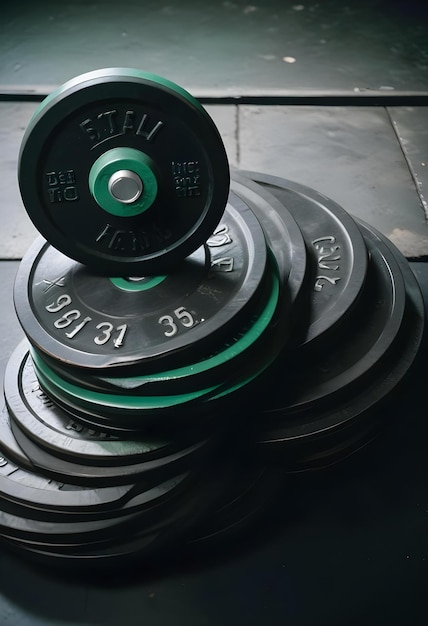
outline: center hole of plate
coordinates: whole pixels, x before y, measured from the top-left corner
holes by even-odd
[[[130,170],[118,170],[111,175],[108,185],[108,189],[112,197],[116,200],[124,204],[130,204],[136,201],[140,197],[144,187],[142,180],[136,173]]]

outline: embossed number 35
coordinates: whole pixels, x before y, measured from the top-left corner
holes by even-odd
[[[163,331],[166,337],[171,337],[178,333],[178,328],[176,320],[182,325],[187,328],[191,328],[195,323],[194,319],[191,313],[183,307],[179,307],[173,311],[176,321],[172,316],[170,315],[164,315],[159,318],[158,323],[163,325],[168,326],[168,330]]]

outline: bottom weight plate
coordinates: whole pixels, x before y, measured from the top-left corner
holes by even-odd
[[[100,546],[93,545],[91,550],[87,546],[87,551],[74,548],[70,551],[65,549],[62,545],[55,546],[51,548],[33,543],[21,541],[12,537],[2,538],[14,549],[31,557],[34,561],[48,564],[52,567],[52,561],[57,560],[62,568],[65,563],[79,566],[79,573],[83,562],[86,567],[93,565],[104,568],[106,560],[115,565],[122,562],[128,564],[130,559],[140,559],[151,554],[156,550],[161,532],[147,532],[138,537],[132,538],[126,541],[119,540]]]
[[[72,520],[68,518],[52,520],[42,520],[16,513],[11,513],[2,509],[0,513],[0,536],[45,543],[55,545],[59,543],[66,546],[74,546],[84,541],[90,543],[98,541],[106,541],[123,536],[129,536],[129,533],[142,529],[145,524],[153,523],[154,516],[142,511],[130,512],[114,517]]]

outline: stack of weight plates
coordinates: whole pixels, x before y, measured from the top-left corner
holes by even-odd
[[[311,189],[283,179],[253,172],[243,172],[234,176],[244,195],[246,188],[268,200],[280,216],[290,213],[295,219],[305,240],[308,258],[306,301],[293,331],[293,340],[283,352],[269,386],[264,389],[265,398],[263,410],[255,419],[251,438],[257,452],[270,462],[277,460],[284,469],[295,471],[320,468],[335,462],[369,442],[387,421],[385,406],[403,386],[420,350],[424,332],[424,304],[418,283],[406,259],[389,240],[369,225],[354,219],[334,202]]]
[[[262,513],[282,486],[284,474],[324,467],[344,458],[370,441],[385,424],[383,405],[406,380],[420,348],[424,326],[423,304],[418,285],[404,257],[379,232],[351,218],[343,208],[312,190],[281,179],[253,172],[233,172],[231,179],[222,140],[207,113],[186,91],[164,79],[132,70],[110,69],[90,73],[67,83],[40,105],[24,136],[19,163],[20,189],[26,209],[41,234],[20,263],[14,290],[16,313],[26,336],[8,362],[4,383],[6,407],[0,423],[0,535],[11,545],[35,557],[71,563],[128,562],[184,543],[193,550],[234,533]]]

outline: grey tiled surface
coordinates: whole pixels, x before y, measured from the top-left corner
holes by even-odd
[[[409,107],[389,107],[389,113],[411,172],[413,178],[427,219],[428,219],[428,107]]]
[[[224,141],[231,166],[273,174],[310,186],[341,204],[346,210],[370,223],[386,235],[410,258],[428,255],[428,228],[423,205],[427,182],[425,160],[428,148],[428,136],[424,123],[427,118],[427,108],[393,108],[391,113],[382,107],[278,106],[212,105],[206,107],[219,129]],[[20,259],[37,233],[23,208],[17,184],[17,161],[22,134],[37,104],[31,103],[0,102],[0,169],[2,173],[3,191],[0,213],[2,224],[2,236],[0,240],[0,259]]]
[[[0,107],[0,169],[2,181],[2,199],[0,203],[0,217],[2,225],[0,244],[0,259],[14,259],[21,258],[23,253],[28,247],[37,234],[26,214],[19,192],[17,178],[17,162],[22,136],[35,107],[34,103],[1,102]]]
[[[241,168],[258,170],[287,178],[312,187],[341,204],[348,212],[363,219],[381,231],[393,241],[406,256],[413,257],[428,254],[428,229],[423,209],[407,164],[386,110],[382,107],[321,107],[301,106],[261,107],[241,106],[240,111],[240,159],[239,164]],[[410,135],[407,141],[412,142]]]

